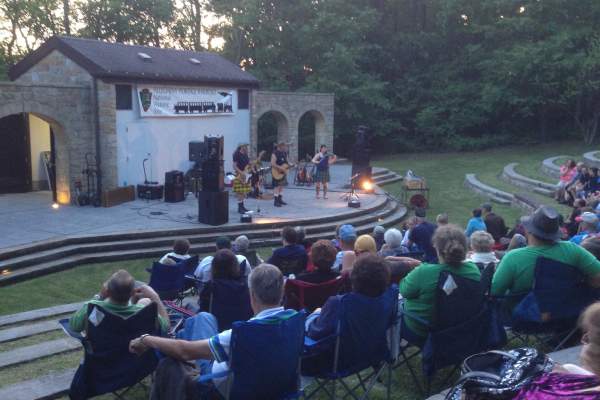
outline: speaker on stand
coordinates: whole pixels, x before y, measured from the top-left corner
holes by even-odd
[[[222,136],[218,137],[204,137],[203,150],[201,158],[201,165],[202,189],[198,194],[198,201],[199,211],[198,216],[199,222],[211,225],[222,225],[228,223],[229,211],[229,193],[224,190],[224,139]],[[192,151],[190,146],[190,159],[192,156]]]
[[[175,171],[169,171],[165,173],[165,186],[164,201],[169,203],[181,202],[185,200],[184,176],[183,172],[174,170]]]

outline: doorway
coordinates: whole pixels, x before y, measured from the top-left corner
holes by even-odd
[[[27,192],[31,190],[31,168],[30,147],[27,116],[25,113],[19,113],[0,118],[0,193],[12,193]]]

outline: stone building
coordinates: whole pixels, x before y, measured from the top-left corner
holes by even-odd
[[[162,182],[166,171],[175,170],[187,171],[191,166],[188,156],[188,142],[202,140],[205,135],[225,136],[225,170],[231,170],[231,155],[239,142],[250,143],[251,154],[256,154],[259,140],[259,121],[265,114],[275,118],[277,129],[277,139],[290,143],[290,159],[298,158],[299,124],[303,116],[309,115],[314,122],[314,149],[323,144],[333,147],[334,94],[271,92],[259,91],[259,82],[255,77],[216,54],[120,44],[68,37],[53,37],[9,70],[10,82],[0,82],[0,193],[46,189],[48,182],[41,153],[50,154],[54,167],[56,198],[59,203],[69,203],[78,181],[86,183],[82,172],[89,162],[99,164],[97,183],[103,191],[144,181],[143,159],[146,160],[148,179]]]

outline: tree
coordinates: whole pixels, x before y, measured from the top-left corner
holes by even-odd
[[[203,29],[202,22],[202,17],[204,6],[204,2],[199,0],[184,0],[181,5],[175,12],[175,21],[171,28],[171,32],[173,37],[182,48],[198,51],[203,50],[201,39]]]

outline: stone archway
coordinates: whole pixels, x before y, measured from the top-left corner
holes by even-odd
[[[72,182],[81,177],[81,168],[85,161],[85,153],[95,151],[94,137],[93,133],[91,100],[89,88],[81,86],[35,85],[0,82],[0,118],[13,114],[24,113],[34,114],[48,123],[53,131],[55,136],[56,172],[56,181],[57,201],[62,204],[69,204],[71,199]]]
[[[325,118],[321,112],[316,110],[310,110],[303,113],[298,120],[298,135],[299,144],[304,139],[300,136],[304,133],[301,130],[301,124],[306,121],[306,119],[310,118],[314,131],[314,139],[309,154],[314,155],[319,149],[321,145],[326,145],[333,152],[333,143],[332,141],[333,137],[332,132],[328,130]]]
[[[334,95],[329,93],[270,92],[262,91],[253,92],[251,111],[251,127],[250,146],[253,155],[256,155],[258,140],[258,121],[264,114],[272,112],[279,116],[279,121],[287,121],[287,127],[278,128],[278,139],[291,143],[288,150],[290,162],[296,162],[298,154],[298,128],[301,117],[307,113],[311,113],[315,118],[315,147],[321,144],[326,144],[333,152]]]
[[[257,118],[257,136],[255,144],[252,148],[253,154],[258,154],[261,150],[265,150],[268,156],[270,153],[274,144],[281,141],[285,142],[289,142],[289,122],[285,115],[281,111],[271,110],[264,113]],[[270,132],[273,128],[276,132],[275,136]],[[264,136],[268,134],[268,138]],[[261,122],[267,122],[264,124]]]

